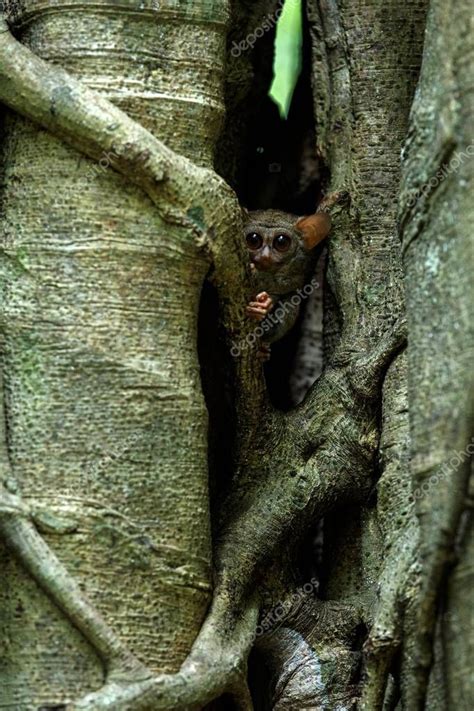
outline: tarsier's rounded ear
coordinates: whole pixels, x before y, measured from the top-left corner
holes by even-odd
[[[331,218],[329,214],[325,212],[317,212],[311,215],[299,218],[295,224],[295,228],[302,233],[304,244],[307,249],[312,249],[327,236],[331,228]]]

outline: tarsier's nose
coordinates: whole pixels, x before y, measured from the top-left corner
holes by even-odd
[[[269,247],[265,246],[262,250],[253,256],[253,260],[259,270],[266,270],[271,266],[273,261]]]

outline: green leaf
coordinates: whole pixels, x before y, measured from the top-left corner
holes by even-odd
[[[285,0],[281,14],[277,24],[275,43],[274,68],[274,76],[269,95],[278,106],[282,118],[287,118],[293,94],[302,66],[302,0]]]

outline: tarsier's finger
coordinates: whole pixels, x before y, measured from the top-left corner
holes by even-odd
[[[260,294],[255,297],[258,303],[269,312],[273,307],[273,301],[271,297],[267,294],[265,292],[262,294]]]
[[[267,314],[266,313],[265,311],[260,309],[256,308],[247,307],[246,311],[248,316],[251,318],[258,320],[263,320]]]
[[[259,314],[263,316],[265,316],[269,313],[268,309],[259,305],[250,304],[247,308],[247,312],[250,313]]]
[[[260,302],[254,301],[250,301],[247,307],[247,308],[251,308],[253,309],[263,311],[261,312],[267,311],[267,309],[266,305]]]

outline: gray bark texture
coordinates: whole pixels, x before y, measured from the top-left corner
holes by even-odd
[[[273,406],[254,346],[230,357],[232,343],[245,344],[253,328],[244,316],[250,281],[238,199],[248,129],[267,90],[271,33],[259,65],[253,52],[231,50],[282,6],[272,0],[45,2],[6,2],[0,34],[0,101],[4,103],[1,182],[0,568],[0,710],[128,711],[182,709],[418,711],[474,708],[474,685],[468,671],[473,651],[472,559],[474,546],[469,478],[473,447],[472,298],[474,16],[469,0],[421,0],[405,6],[396,0],[307,0],[305,24],[310,45],[316,156],[328,179],[333,227],[317,278],[325,287],[308,303],[290,386],[296,406],[284,413]],[[207,463],[213,461],[215,406],[225,398],[219,391],[205,406],[201,377],[208,351],[198,359],[198,318],[206,281],[217,294],[224,343],[221,369],[230,388],[229,447],[224,471],[213,472],[218,503],[212,527]],[[316,533],[322,553],[317,574],[309,550]]]
[[[430,6],[422,70],[410,118],[410,128],[404,151],[400,214],[407,308],[410,337],[407,353],[409,368],[409,405],[412,489],[416,497],[416,512],[420,528],[419,559],[420,596],[412,613],[416,627],[413,644],[404,656],[402,669],[407,681],[404,691],[405,705],[416,708],[422,703],[433,659],[432,642],[436,630],[435,620],[441,605],[438,633],[441,639],[435,647],[436,661],[444,672],[441,681],[432,680],[429,691],[430,708],[471,708],[474,702],[472,678],[468,670],[472,653],[474,614],[472,595],[472,525],[468,499],[468,484],[474,447],[473,406],[474,385],[473,372],[474,338],[472,312],[474,292],[472,276],[473,252],[472,230],[474,214],[474,128],[473,124],[474,20],[471,2],[434,2]]]

